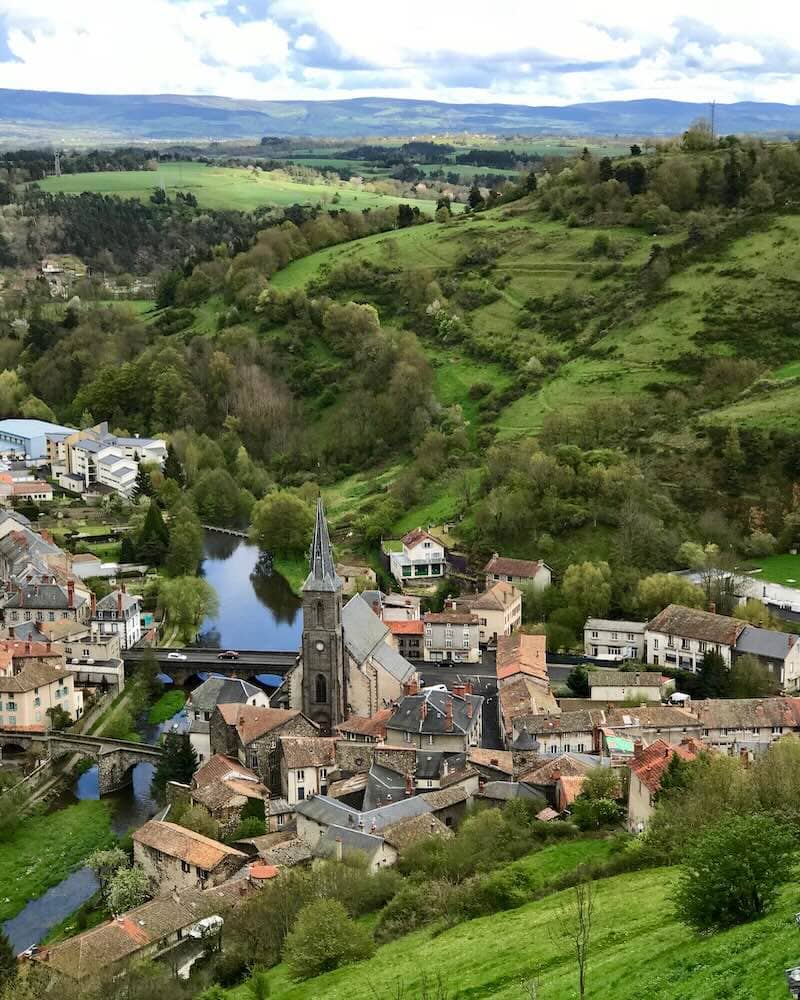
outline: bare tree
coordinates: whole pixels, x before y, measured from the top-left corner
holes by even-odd
[[[561,905],[558,910],[556,922],[551,934],[554,942],[567,941],[574,950],[579,972],[579,996],[582,1000],[585,996],[586,977],[590,941],[594,912],[594,884],[590,879],[576,884],[570,901]]]

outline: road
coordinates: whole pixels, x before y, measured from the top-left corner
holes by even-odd
[[[157,648],[153,650],[160,670],[174,679],[176,683],[182,683],[194,673],[206,673],[229,674],[241,677],[251,677],[261,674],[285,675],[295,663],[298,654],[293,651],[259,651],[241,650],[237,659],[219,659],[219,649],[195,649],[187,647],[179,650]],[[123,651],[123,659],[128,670],[134,670],[147,654],[146,650],[140,648]],[[177,651],[184,655],[187,659],[170,659],[169,653]]]

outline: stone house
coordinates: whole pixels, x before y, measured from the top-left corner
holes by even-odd
[[[133,648],[141,638],[141,597],[127,593],[123,585],[96,602],[92,601],[91,622],[92,634],[100,638],[112,635],[118,636],[122,650]]]
[[[693,713],[681,708],[664,705],[642,705],[634,708],[620,707],[607,708],[602,713],[600,725],[613,730],[615,734],[633,739],[641,738],[648,742],[660,738],[673,745],[679,745],[688,738],[700,739],[702,732],[702,725]]]
[[[511,750],[515,748],[520,739],[526,737],[536,744],[529,748],[540,754],[584,753],[589,754],[596,753],[599,746],[599,735],[598,726],[603,724],[603,713],[599,710],[580,710],[553,714],[519,716],[513,721]]]
[[[640,834],[646,828],[654,810],[655,797],[660,789],[663,775],[675,755],[687,761],[697,758],[698,748],[692,743],[673,746],[659,738],[644,749],[640,740],[637,742],[633,760],[630,764],[630,777],[628,793],[628,810],[627,825],[630,832]]]
[[[471,747],[480,745],[482,730],[482,713],[484,698],[471,693],[465,685],[457,685],[450,691],[443,691],[427,688],[418,693],[407,694],[400,700],[387,724],[387,742],[396,745],[410,745],[417,748],[456,752],[467,752]]]
[[[310,796],[327,793],[330,772],[334,769],[336,757],[336,739],[332,737],[308,736],[280,736],[279,744],[281,787],[283,796],[292,806]]]
[[[463,596],[454,599],[450,605],[455,610],[471,613],[478,618],[479,628],[479,642],[484,645],[496,643],[499,637],[508,636],[520,626],[522,618],[522,592],[512,584],[502,580],[489,584],[482,594]]]
[[[696,720],[699,728],[697,736],[714,749],[730,753],[737,753],[743,749],[754,752],[761,751],[785,735],[800,732],[800,699],[788,697],[749,699],[711,699],[693,702],[689,711]]]
[[[54,622],[65,620],[87,622],[90,614],[90,601],[86,595],[76,592],[75,583],[71,578],[64,587],[57,583],[28,583],[19,585],[2,607],[3,622],[7,627],[26,622]]]
[[[358,592],[359,585],[373,587],[377,584],[377,577],[375,571],[369,566],[365,564],[351,564],[337,563],[335,567],[337,576],[342,580],[342,590],[343,594],[350,596]]]
[[[211,757],[193,775],[189,793],[192,800],[203,806],[220,826],[220,834],[227,839],[236,829],[245,814],[268,820],[269,816],[270,793],[268,788],[260,782],[257,775],[234,758],[219,754]],[[279,813],[283,817],[280,824],[275,824],[277,829],[283,828],[286,822],[285,813]]]
[[[357,742],[379,743],[385,741],[386,735],[386,725],[393,711],[390,707],[379,711],[368,717],[356,715],[352,715],[336,727],[336,732],[341,738]]]
[[[247,855],[226,845],[170,822],[151,820],[132,834],[134,850],[134,863],[145,871],[157,895],[166,895],[176,890],[199,888],[203,889],[220,884],[228,879],[246,863]]]
[[[221,753],[237,759],[251,769],[270,790],[273,795],[281,795],[279,740],[280,736],[319,736],[319,728],[297,709],[282,709],[261,707],[249,705],[229,705],[221,704],[214,709],[209,724],[210,749],[213,754]]]
[[[738,635],[734,651],[734,663],[744,655],[753,656],[771,673],[782,690],[792,693],[800,691],[800,642],[797,635],[748,625]]]
[[[626,620],[619,621],[596,618],[588,618],[584,626],[584,651],[587,656],[601,659],[616,660],[632,659],[643,660],[645,643],[644,638],[646,623]]]
[[[513,584],[516,588],[531,587],[536,590],[542,590],[552,583],[552,569],[540,560],[525,560],[502,557],[495,552],[482,570],[488,588],[494,582],[501,580]]]
[[[423,616],[424,634],[423,659],[429,662],[437,661],[474,663],[480,661],[481,656],[479,644],[479,620],[474,614],[446,607],[442,612],[428,612]]]
[[[269,707],[269,698],[263,690],[241,679],[216,676],[212,676],[197,687],[189,696],[186,703],[187,716],[190,723],[189,734],[191,743],[201,764],[211,756],[210,729],[210,721],[214,710],[218,704],[233,705],[248,705],[262,707]]]
[[[743,621],[706,611],[671,604],[647,624],[645,631],[646,662],[651,665],[678,668],[697,672],[706,653],[712,651],[720,654],[725,665],[730,668],[733,661],[733,651],[739,637],[747,625]]]

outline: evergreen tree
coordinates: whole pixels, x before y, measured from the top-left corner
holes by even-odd
[[[9,940],[1,925],[0,928],[0,989],[4,988],[16,978],[17,974],[17,965],[15,953]]]
[[[725,664],[721,654],[713,651],[707,651],[704,656],[699,673],[703,690],[702,697],[709,698],[725,698],[729,696],[731,683],[729,671]]]
[[[167,450],[167,454],[163,468],[163,473],[166,478],[174,480],[182,487],[185,485],[185,478],[182,466],[173,447],[170,445]]]
[[[176,733],[168,733],[164,738],[163,751],[152,780],[152,795],[160,801],[164,800],[166,784],[170,781],[174,781],[184,784],[189,784],[194,773],[198,766],[198,762],[196,753],[190,742],[188,734]]]
[[[138,558],[136,546],[133,539],[130,534],[124,534],[121,540],[119,559],[121,563],[135,563]]]
[[[135,501],[143,497],[148,497],[153,495],[153,488],[151,479],[149,474],[144,467],[144,463],[140,463],[138,469],[136,480],[131,493],[131,499]]]
[[[138,556],[142,561],[154,566],[161,565],[165,559],[169,544],[169,532],[156,501],[152,498],[139,538],[137,548]]]
[[[468,202],[469,206],[472,210],[476,210],[483,205],[483,198],[477,185],[474,182],[468,194]]]

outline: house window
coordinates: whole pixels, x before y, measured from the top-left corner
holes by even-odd
[[[659,641],[657,638],[653,640],[653,648],[658,650],[659,646]]]
[[[429,734],[427,738],[428,742],[429,745],[433,745],[434,740],[433,739],[433,734]]]
[[[469,649],[470,647],[470,639],[468,635],[465,635],[463,639],[463,643],[462,644],[464,649]]]
[[[581,743],[577,743],[577,752],[582,753],[584,752],[585,744]]]
[[[628,641],[633,641],[634,639],[634,634],[632,633],[628,633],[627,636]]]
[[[705,652],[707,647],[707,643],[704,641],[699,641],[698,644],[698,648],[699,652]]]
[[[55,613],[53,612],[49,612],[48,615],[48,619],[51,623],[55,621]]]
[[[513,580],[513,576],[511,575],[507,575],[506,578],[507,582],[512,582]]]
[[[284,814],[278,814],[277,817],[277,825],[279,828],[283,826],[285,821],[285,817]]]
[[[451,636],[447,636],[445,639],[445,648],[450,649],[452,648],[453,641]]]
[[[598,631],[594,630],[591,633],[591,638],[596,639],[598,638]]]
[[[412,570],[411,566],[404,565],[402,568],[402,577],[410,577],[412,574]]]
[[[256,770],[258,767],[258,757],[257,750],[252,748],[248,750],[247,757],[247,764],[251,770]]]
[[[425,638],[425,646],[427,647],[431,647],[433,641],[429,638]]]
[[[315,702],[318,704],[323,704],[327,702],[327,682],[325,677],[322,673],[317,673],[315,681]]]
[[[201,882],[205,882],[209,876],[209,871],[198,868],[197,871],[198,877]]]
[[[321,768],[319,774],[320,774],[320,778],[323,779],[323,780],[327,778],[327,768]]]
[[[567,744],[564,744],[563,748],[564,752],[570,752],[571,748],[571,746],[568,742]]]
[[[404,734],[404,741],[407,743],[411,743],[411,734],[409,731],[405,731]]]
[[[429,636],[432,634],[432,628],[430,625],[426,625],[425,630],[425,634]]]
[[[682,637],[681,642],[681,649],[686,650],[690,649],[690,643],[688,639]]]
[[[6,711],[17,711],[17,702],[11,701],[6,703]]]
[[[772,729],[772,734],[782,734],[783,730],[783,726],[773,726]]]
[[[428,540],[423,543],[423,547],[427,549],[431,548],[431,544]]]
[[[611,639],[615,641],[618,639],[618,633],[616,632],[612,632],[611,635]]]
[[[41,698],[39,697],[35,697],[34,700],[34,707],[40,707],[41,705]]]
[[[296,772],[296,780],[299,782],[303,782],[305,779],[304,769],[298,769]]]
[[[609,655],[621,655],[621,647],[615,647],[609,646],[608,651]]]
[[[181,861],[181,868],[184,873],[191,873],[191,865],[185,861]]]

